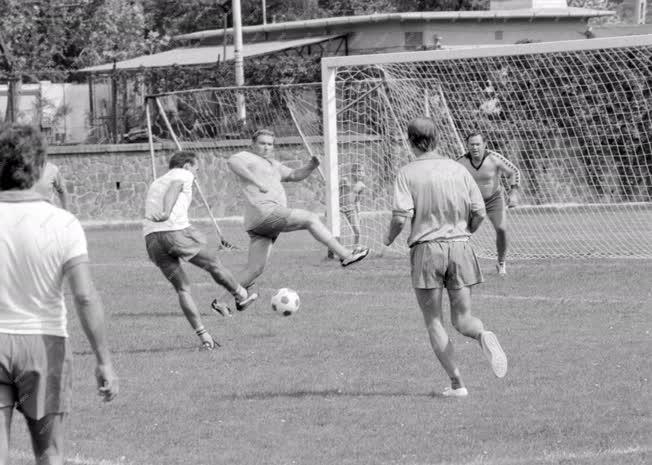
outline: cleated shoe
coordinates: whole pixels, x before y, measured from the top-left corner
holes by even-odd
[[[500,263],[499,262],[496,266],[497,274],[501,277],[506,277],[507,273],[506,272],[506,267],[504,262]]]
[[[480,343],[483,351],[490,363],[495,376],[502,379],[506,374],[508,365],[506,356],[495,334],[490,331],[485,331],[481,334]]]
[[[229,306],[228,305],[217,301],[217,299],[214,299],[211,304],[211,308],[222,316],[225,317],[232,317],[232,312]]]
[[[236,309],[239,311],[243,311],[250,305],[258,298],[258,294],[256,293],[251,293],[243,300],[239,300],[241,301],[236,300]]]
[[[468,396],[468,391],[466,387],[461,387],[456,389],[450,388],[452,387],[448,387],[441,393],[445,397],[464,397]]]
[[[346,267],[362,260],[369,254],[369,248],[363,248],[358,251],[355,251],[348,257],[340,260],[342,267]]]

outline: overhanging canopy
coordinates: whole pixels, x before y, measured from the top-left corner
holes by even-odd
[[[115,68],[121,70],[135,70],[141,68],[156,68],[176,66],[197,66],[215,64],[219,62],[233,60],[234,56],[234,45],[221,46],[207,46],[191,48],[177,48],[167,51],[150,55],[145,55],[115,63]],[[274,41],[244,44],[243,49],[243,57],[257,56],[329,41],[343,36],[341,35],[333,35],[331,36],[321,36],[283,41]],[[112,71],[114,67],[112,63],[83,68],[79,71],[87,73],[107,73]]]

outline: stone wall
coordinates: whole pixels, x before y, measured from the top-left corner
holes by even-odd
[[[81,219],[104,222],[139,220],[143,217],[145,197],[149,184],[153,179],[149,144],[50,146],[48,158],[60,168],[65,180],[70,199],[70,210]],[[242,215],[242,198],[237,181],[226,165],[226,161],[229,156],[247,147],[250,141],[232,140],[208,144],[199,144],[193,148],[199,155],[200,165],[198,180],[202,192],[215,216],[219,218]],[[289,205],[308,209],[321,213],[325,212],[324,181],[316,171],[304,182],[286,184]],[[282,143],[277,140],[276,157],[289,167],[298,167],[309,158],[306,151],[299,141],[289,141]],[[166,173],[168,160],[176,148],[170,143],[154,143],[154,156],[157,176]],[[204,218],[209,216],[196,190],[190,213],[192,218]]]

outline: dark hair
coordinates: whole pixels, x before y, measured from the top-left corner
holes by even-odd
[[[483,138],[484,141],[484,137],[482,133],[478,132],[470,132],[466,137],[465,141],[468,143],[469,140],[473,137],[479,136]]]
[[[0,190],[7,190],[16,189],[25,190],[29,189],[40,179],[42,169],[46,161],[47,153],[47,142],[38,129],[32,126],[14,123],[6,125],[0,128]]]
[[[197,157],[195,153],[190,151],[176,151],[170,159],[169,164],[169,169],[178,168],[182,168],[186,163],[190,163],[194,165],[197,163]]]
[[[419,117],[410,121],[407,132],[409,142],[415,147],[423,152],[427,152],[433,150],[437,147],[438,139],[438,135],[436,129],[434,120],[427,117]]]
[[[252,136],[252,142],[256,142],[258,137],[263,135],[270,136],[274,138],[275,138],[275,135],[273,131],[269,129],[263,128],[261,129],[256,130]]]

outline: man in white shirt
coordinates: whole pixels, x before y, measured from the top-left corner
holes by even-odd
[[[68,197],[63,178],[59,169],[55,164],[47,161],[42,171],[41,177],[34,185],[32,189],[47,199],[52,199],[53,193],[57,194],[61,207],[68,210]]]
[[[100,299],[95,290],[89,269],[86,238],[79,221],[69,212],[51,205],[48,200],[31,189],[42,173],[46,158],[46,143],[39,131],[29,126],[11,125],[0,129],[0,239],[0,464],[7,463],[11,421],[15,408],[25,416],[37,464],[63,465],[63,418],[70,410],[72,394],[71,350],[68,340],[66,307],[63,292],[64,279],[69,282],[78,316],[96,357],[97,365],[95,373],[99,392],[106,401],[112,400],[118,393],[118,381],[113,369],[105,333],[104,313]]]
[[[192,200],[192,192],[195,175],[198,168],[196,154],[192,152],[178,151],[169,160],[169,171],[151,184],[147,194],[143,227],[148,256],[156,264],[173,286],[178,296],[180,306],[190,324],[201,341],[203,350],[215,349],[216,343],[203,324],[198,310],[190,291],[190,282],[181,265],[181,259],[207,271],[217,283],[224,287],[234,296],[237,310],[243,310],[257,298],[257,293],[249,294],[246,289],[237,282],[230,271],[223,266],[215,254],[208,249],[204,236],[189,223],[188,210]],[[213,309],[224,315],[230,315],[230,309],[214,302]]]
[[[267,263],[273,245],[280,233],[301,230],[308,230],[313,237],[335,253],[339,257],[342,266],[348,266],[365,258],[370,250],[366,248],[360,248],[354,251],[348,250],[337,241],[315,213],[301,209],[287,207],[287,198],[282,182],[298,182],[307,178],[320,164],[319,160],[314,156],[306,165],[293,169],[285,166],[273,157],[274,141],[274,132],[262,128],[253,135],[251,151],[242,151],[232,156],[228,161],[229,166],[239,179],[245,199],[244,227],[250,237],[248,264],[243,276],[239,281],[248,288],[262,273]]]
[[[507,359],[494,333],[485,330],[482,321],[471,314],[471,287],[482,282],[483,278],[476,256],[468,239],[478,228],[486,215],[484,203],[479,188],[469,173],[459,164],[438,153],[436,126],[431,118],[416,118],[408,125],[408,139],[416,159],[400,169],[395,181],[393,214],[384,245],[391,245],[409,219],[412,225],[408,243],[410,250],[412,283],[430,338],[432,348],[451,380],[451,386],[443,391],[443,396],[464,397],[468,394],[455,359],[453,346],[443,326],[442,294],[445,287],[449,297],[452,324],[461,334],[477,340],[490,362],[495,375],[502,378],[507,372]]]

